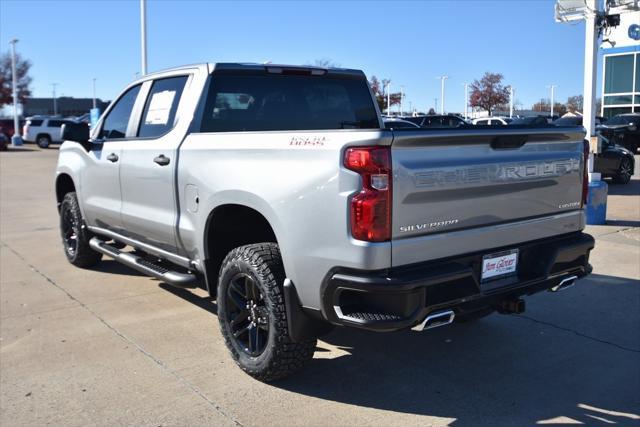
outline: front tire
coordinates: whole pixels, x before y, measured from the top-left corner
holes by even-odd
[[[616,174],[613,178],[613,182],[617,184],[626,184],[630,181],[632,174],[632,168],[630,160],[627,158],[623,158]]]
[[[235,362],[245,372],[258,380],[266,382],[282,379],[302,369],[308,361],[312,359],[317,340],[312,339],[297,343],[292,342],[289,336],[284,298],[282,287],[285,277],[284,270],[278,245],[274,243],[260,243],[243,246],[232,250],[223,261],[219,274],[217,299],[220,330]]]
[[[37,145],[41,148],[44,149],[48,148],[51,143],[51,138],[47,135],[39,135],[36,140]]]
[[[60,207],[60,230],[65,254],[69,262],[77,267],[86,268],[96,265],[102,259],[102,254],[96,252],[90,248],[89,240],[93,237],[85,225],[82,216],[77,197],[75,192],[70,192],[65,195]]]

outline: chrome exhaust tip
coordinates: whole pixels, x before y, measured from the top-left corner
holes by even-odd
[[[421,331],[438,327],[450,324],[454,321],[455,314],[452,310],[443,311],[431,314],[424,319],[421,323],[413,327],[412,330],[417,331]]]
[[[574,275],[575,276],[570,276],[563,279],[555,286],[554,286],[549,289],[553,292],[558,292],[558,291],[566,289],[575,285],[576,281],[578,277]]]

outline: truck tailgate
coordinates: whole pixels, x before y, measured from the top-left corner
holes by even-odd
[[[580,211],[583,181],[583,148],[584,132],[579,126],[570,128],[429,130],[395,131],[392,146],[393,179],[392,252],[392,265],[399,265],[416,262],[416,256],[407,251],[406,240],[456,231],[458,242],[464,241],[462,233],[467,230],[477,238],[477,229],[499,227],[503,234],[508,231],[509,224],[530,221],[533,228],[538,219],[565,217],[561,214]],[[582,225],[574,220],[569,225],[563,224],[564,232],[575,231]],[[487,248],[495,247],[489,233],[484,237]],[[422,239],[427,244],[436,244],[442,239]],[[465,247],[457,247],[457,253],[465,253]]]

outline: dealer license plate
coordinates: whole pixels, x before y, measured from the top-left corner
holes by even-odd
[[[514,274],[517,272],[518,250],[514,249],[512,250],[505,251],[498,253],[491,254],[483,256],[481,280],[483,282]]]

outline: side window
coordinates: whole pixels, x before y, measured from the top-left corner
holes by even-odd
[[[141,85],[138,85],[131,88],[123,95],[119,98],[104,120],[102,129],[100,133],[100,137],[108,139],[119,139],[125,137],[128,124],[136,98],[140,90]]]
[[[42,125],[43,121],[44,120],[40,120],[36,119],[37,120],[30,120],[27,122],[31,125],[30,126],[38,127]]]
[[[51,127],[61,127],[63,123],[63,121],[61,120],[49,120],[48,126]]]
[[[154,81],[148,96],[142,116],[142,118],[138,132],[138,137],[158,137],[166,133],[173,128],[177,109],[182,94],[187,80],[187,76],[174,77],[161,79]]]

